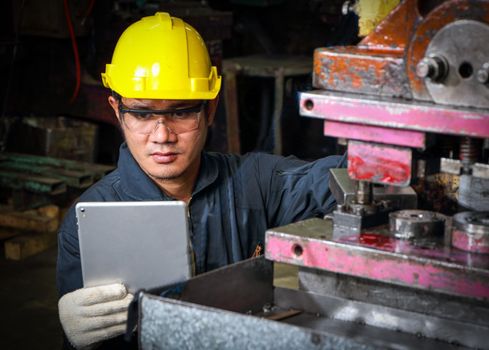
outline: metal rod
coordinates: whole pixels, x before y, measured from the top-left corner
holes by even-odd
[[[365,181],[358,181],[357,194],[356,192],[357,199],[357,203],[359,204],[363,204],[367,205],[371,203],[372,201],[373,196],[373,192],[372,183]]]

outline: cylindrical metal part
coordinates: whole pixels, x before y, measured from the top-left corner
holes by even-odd
[[[423,78],[427,91],[435,103],[440,104],[460,106],[472,108],[489,108],[489,93],[487,84],[483,84],[478,80],[484,78],[484,64],[488,62],[489,52],[489,46],[486,41],[489,36],[489,24],[475,19],[459,19],[448,23],[434,34],[425,52],[425,57],[433,59],[426,61],[420,60],[418,74],[428,74],[428,78]],[[437,59],[445,60],[445,63],[437,62]],[[429,37],[434,33],[424,33]],[[446,73],[443,66],[446,62]]]
[[[358,181],[357,196],[357,203],[359,204],[363,204],[367,205],[371,203],[372,202],[373,194],[373,190],[372,183],[365,181]]]
[[[417,65],[416,70],[417,76],[424,79],[429,79],[434,82],[442,82],[447,75],[449,66],[446,59],[441,56],[432,56],[423,58]]]
[[[489,212],[485,211],[486,212],[464,212],[454,215],[453,219],[452,242],[452,246],[462,250],[471,252],[489,254]]]
[[[430,237],[441,236],[444,234],[445,224],[445,216],[436,212],[421,210],[400,210],[389,214],[390,231],[396,238],[405,239],[425,238]]]

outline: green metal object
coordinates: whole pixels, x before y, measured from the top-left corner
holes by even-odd
[[[16,172],[24,172],[54,178],[65,182],[69,187],[82,188],[86,188],[93,184],[94,177],[91,173],[84,171],[79,171],[62,169],[36,165],[22,162],[9,161],[0,162],[0,169]]]
[[[0,187],[11,190],[10,201],[17,208],[29,208],[36,207],[40,204],[46,204],[52,202],[52,196],[58,195],[67,192],[68,187],[74,189],[73,195],[79,194],[79,190],[85,189],[114,169],[114,167],[110,166],[77,161],[25,154],[11,153],[0,153]]]
[[[67,187],[64,182],[58,179],[34,175],[27,175],[16,172],[12,172],[5,170],[0,170],[0,187],[5,187],[17,190],[26,190],[38,193],[44,193],[52,195],[60,194],[66,191]]]
[[[15,153],[4,153],[0,155],[0,165],[2,161],[8,161],[23,164],[28,164],[32,166],[42,166],[56,168],[58,170],[64,170],[78,172],[82,174],[90,173],[94,181],[98,180],[115,168],[114,166],[96,164],[85,162],[62,159],[57,158]]]

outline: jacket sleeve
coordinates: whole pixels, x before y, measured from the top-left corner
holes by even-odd
[[[83,287],[78,238],[76,217],[74,207],[73,205],[67,212],[58,232],[58,253],[56,269],[56,281],[58,292],[60,298],[64,295],[75,290]],[[62,350],[73,350],[75,349],[68,340],[63,330],[63,341]]]
[[[313,217],[321,217],[332,211],[336,203],[334,198],[329,188],[330,168],[344,167],[346,163],[346,155],[341,156],[330,156],[311,162],[307,162],[301,161],[295,158],[282,158],[276,161],[268,172],[268,179],[262,178],[262,182],[266,187],[266,204],[268,223],[268,227],[274,227]],[[262,164],[260,168],[267,167]],[[267,172],[260,172],[266,174]]]
[[[68,293],[78,289],[83,288],[83,282],[80,255],[80,251],[78,235],[78,227],[75,208],[76,201],[68,210],[58,232],[58,253],[56,273],[56,277],[58,292],[60,297]],[[117,178],[117,173],[114,177],[115,172],[107,176],[84,192],[78,199],[78,202],[93,202],[116,201],[121,199],[113,189],[114,178]]]
[[[58,252],[56,276],[58,292],[60,297],[70,292],[83,287],[78,236],[76,217],[74,207],[71,207],[67,213],[58,233]]]

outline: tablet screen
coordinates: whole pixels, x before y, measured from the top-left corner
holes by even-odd
[[[187,280],[191,277],[191,254],[189,238],[186,203],[179,201],[152,201],[150,202],[81,202],[76,205],[76,213],[78,221],[78,229],[83,280],[84,286],[89,287],[119,282],[124,284],[131,293],[141,289],[148,289],[165,286]]]

